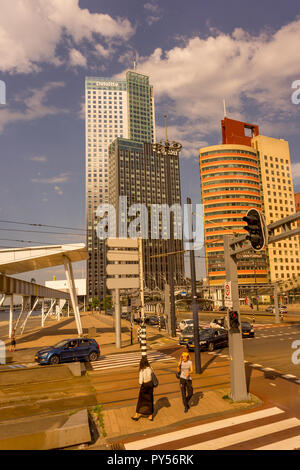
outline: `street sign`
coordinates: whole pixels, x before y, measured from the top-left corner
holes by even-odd
[[[110,261],[119,261],[119,262],[123,261],[127,262],[128,261],[134,261],[138,262],[139,260],[138,256],[138,252],[133,251],[119,250],[109,250],[107,253],[107,260]]]
[[[225,306],[231,308],[233,304],[232,301],[232,296],[231,281],[226,281],[224,285],[224,302]]]
[[[106,240],[106,244],[108,248],[121,248],[119,247],[126,248],[138,248],[138,239],[124,238],[109,238]]]
[[[106,281],[108,290],[109,289],[134,289],[139,288],[139,279],[138,277],[134,278],[122,277],[124,278],[118,277],[120,278],[108,278]]]
[[[107,275],[111,275],[109,276],[116,275],[139,275],[139,265],[137,264],[107,264]]]

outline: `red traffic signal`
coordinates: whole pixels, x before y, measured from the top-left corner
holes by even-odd
[[[246,239],[249,240],[252,247],[255,251],[261,251],[267,243],[267,230],[265,221],[263,216],[259,210],[252,208],[247,212],[246,216],[244,216],[242,220],[248,224],[244,228],[244,230],[248,231],[249,235],[247,235]]]
[[[240,325],[239,320],[238,312],[236,311],[229,311],[229,323],[230,329],[238,329],[239,325]]]

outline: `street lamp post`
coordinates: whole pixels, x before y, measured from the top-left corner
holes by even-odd
[[[168,116],[164,115],[165,121],[165,140],[158,143],[153,144],[153,150],[165,156],[166,170],[167,192],[168,204],[170,209],[172,202],[172,182],[170,166],[170,152],[179,152],[183,146],[181,144],[175,141],[169,141],[167,137],[167,125],[166,120]],[[176,338],[176,325],[175,308],[174,285],[174,276],[173,255],[168,255],[168,282],[170,289],[170,305],[171,327],[171,336]],[[174,224],[173,220],[174,216],[173,212],[170,211],[170,236],[168,242],[168,249],[169,253],[173,253],[174,239]]]

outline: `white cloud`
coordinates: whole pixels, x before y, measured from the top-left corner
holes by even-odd
[[[120,18],[114,19],[109,15],[97,13],[90,13],[88,9],[82,9],[79,5],[79,0],[12,0],[1,2],[0,31],[0,53],[1,59],[0,68],[3,72],[18,73],[29,73],[39,71],[41,63],[46,62],[59,66],[63,61],[57,54],[57,45],[66,38],[78,45],[82,40],[88,40],[93,44],[100,41],[109,41],[115,38],[121,38],[126,41],[135,32],[129,20]]]
[[[71,66],[81,66],[86,67],[87,65],[87,61],[86,59],[81,52],[73,48],[73,49],[70,50],[69,58],[69,62]]]
[[[49,92],[50,92],[56,88],[64,86],[64,83],[60,82],[51,82],[38,89],[29,90],[29,93],[20,95],[15,99],[16,103],[21,103],[22,110],[19,110],[15,104],[15,109],[10,102],[10,106],[0,109],[0,134],[6,125],[20,121],[29,121],[42,118],[48,115],[52,115],[69,112],[68,110],[50,105],[46,103]]]
[[[146,21],[149,26],[158,21],[161,20],[161,19],[163,15],[163,11],[157,4],[149,2],[148,2],[144,4],[144,8],[150,12],[153,13],[146,17]]]
[[[166,112],[175,121],[183,123],[182,137],[191,143],[190,135],[197,145],[209,135],[215,132],[221,135],[220,121],[223,117],[223,99],[226,99],[228,117],[235,119],[242,119],[248,122],[256,122],[266,128],[271,128],[273,123],[277,123],[278,130],[280,134],[280,123],[287,132],[286,122],[299,114],[300,106],[291,104],[291,83],[296,79],[300,79],[300,50],[299,46],[300,26],[300,18],[272,33],[268,31],[255,36],[249,34],[240,28],[235,30],[230,34],[225,34],[219,31],[212,32],[209,37],[202,38],[197,36],[183,41],[177,46],[165,51],[158,47],[149,57],[139,58],[138,71],[149,75],[154,86],[157,113],[161,115]],[[249,112],[251,103],[251,115]]]
[[[70,175],[69,173],[63,173],[59,175],[54,177],[46,178],[33,178],[32,177],[31,182],[45,184],[50,184],[61,183],[69,181]]]
[[[43,156],[34,156],[30,158],[31,161],[38,162],[47,162],[47,157]]]
[[[61,196],[62,194],[63,196],[63,192],[60,187],[56,185],[55,187],[54,185],[54,189],[57,193],[57,194]]]

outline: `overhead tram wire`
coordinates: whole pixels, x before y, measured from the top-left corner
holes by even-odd
[[[62,245],[77,246],[77,244],[73,243],[62,243],[64,244],[57,242],[56,243],[50,242],[42,242],[38,241],[22,240],[12,239],[0,238],[1,241],[5,241],[23,243],[32,243],[47,246],[47,245],[51,245],[55,246]],[[11,247],[12,248],[17,248],[15,247]],[[9,248],[9,247],[5,247],[5,248]],[[21,248],[20,246],[19,248]]]
[[[74,236],[84,236],[84,234],[69,233],[61,232],[42,231],[34,230],[28,230],[4,228],[0,228],[1,231],[18,232],[34,233],[49,234]]]
[[[24,222],[10,221],[0,219],[0,223],[6,223],[23,225],[27,225],[31,226],[40,227],[54,228],[68,230],[76,230],[85,232],[88,230],[81,228],[80,228],[57,226],[42,224],[28,223]]]

